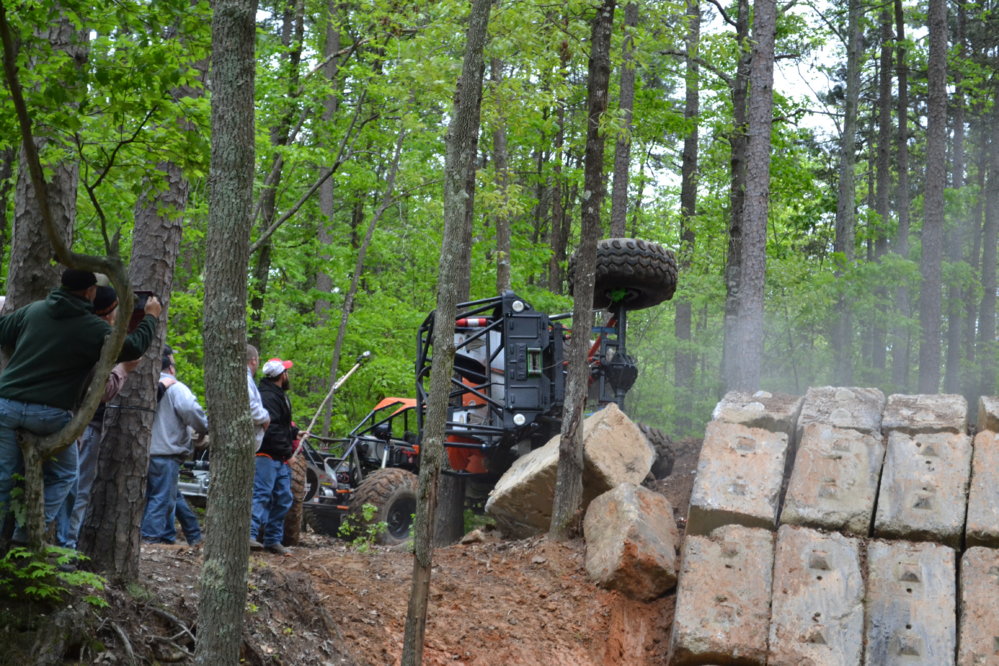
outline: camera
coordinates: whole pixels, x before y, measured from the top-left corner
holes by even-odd
[[[155,296],[154,291],[144,290],[137,290],[133,292],[135,297],[133,309],[128,327],[128,332],[130,333],[135,330],[144,317],[144,309],[149,298]]]

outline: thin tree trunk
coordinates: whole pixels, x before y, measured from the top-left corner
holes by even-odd
[[[740,299],[740,276],[742,271],[743,215],[746,182],[747,108],[751,54],[748,44],[749,34],[749,0],[737,0],[736,31],[735,38],[741,53],[737,63],[737,71],[731,87],[733,126],[727,138],[730,146],[729,235],[725,271],[726,295],[724,315],[725,342],[723,346],[722,377],[727,378],[734,374],[740,352],[734,345],[733,335],[737,325],[737,315]]]
[[[480,121],[480,103],[483,73],[483,54],[492,0],[473,0],[466,37],[465,54],[450,126],[446,140],[444,202],[444,234],[440,258],[437,303],[432,341],[434,352],[431,370],[430,392],[423,434],[417,509],[414,527],[414,557],[412,583],[405,628],[401,662],[405,666],[422,664],[432,562],[434,529],[438,487],[444,449],[444,428],[455,349],[453,324],[458,300],[456,271],[467,265],[467,256],[470,252],[470,237],[465,233],[468,222],[466,205],[468,173],[475,157]]]
[[[908,169],[908,77],[907,50],[905,44],[905,23],[902,0],[895,0],[894,11],[896,30],[896,62],[898,85],[898,128],[896,165],[898,176],[896,202],[898,221],[894,252],[902,258],[908,258],[909,250],[910,215],[910,199]],[[911,337],[905,323],[895,326],[893,330],[892,381],[894,390],[905,392],[909,384],[909,370],[911,350]],[[904,322],[911,316],[908,287],[903,284],[895,291],[899,317]]]
[[[920,307],[921,337],[919,359],[919,392],[924,393],[935,393],[939,390],[941,370],[941,270],[943,247],[945,167],[946,163],[947,80],[947,13],[946,0],[930,0],[928,18],[929,35],[927,124],[926,173],[922,243]]]
[[[493,152],[497,186],[499,190],[500,213],[494,217],[496,240],[496,285],[497,293],[501,293],[511,288],[511,234],[509,214],[509,196],[510,177],[508,163],[508,154],[506,130],[506,119],[500,99],[497,126],[493,133]],[[491,61],[492,79],[499,89],[502,83],[502,63],[497,58]]]
[[[877,118],[878,130],[876,166],[876,211],[878,215],[877,231],[874,235],[874,257],[879,262],[887,252],[888,228],[890,221],[891,180],[890,163],[892,136],[891,112],[892,104],[892,18],[890,9],[886,4],[880,12],[881,34],[879,70],[878,114]],[[871,336],[872,368],[883,372],[887,366],[886,326],[883,320],[877,319],[872,325]],[[884,286],[878,288],[877,293],[879,300],[886,301],[888,296],[888,288]]]
[[[552,252],[548,267],[548,278],[549,290],[555,293],[563,293],[564,285],[562,266],[566,259],[570,228],[571,224],[566,213],[565,200],[565,184],[562,177],[562,168],[566,161],[565,146],[565,133],[566,123],[565,104],[560,100],[556,107],[556,128],[554,140],[553,159],[554,163],[552,177],[552,215],[550,245]],[[570,54],[567,45],[560,47],[560,64],[559,75],[566,78]]]
[[[962,387],[961,370],[962,350],[961,345],[964,338],[961,328],[964,305],[962,301],[962,285],[952,280],[948,286],[947,305],[947,349],[943,390],[947,393],[959,393]],[[965,155],[964,141],[965,131],[965,100],[963,88],[963,73],[959,67],[954,72],[955,91],[953,109],[952,163],[951,168],[953,189],[958,190],[964,187]],[[962,214],[948,230],[945,245],[948,249],[948,260],[955,264],[961,262],[970,246],[971,224]],[[965,41],[966,5],[960,0],[957,3],[958,13],[956,27],[955,42],[958,48],[958,59],[963,61],[966,55]]]
[[[209,180],[209,216],[206,260],[204,321],[206,402],[210,419],[213,469],[206,529],[205,558],[200,581],[199,610],[200,625],[196,641],[195,663],[204,666],[238,663],[247,590],[248,543],[255,444],[246,395],[246,334],[245,319],[247,299],[246,269],[248,264],[254,171],[254,103],[256,0],[215,0],[212,24],[212,144]]]
[[[614,170],[611,199],[611,214],[610,237],[624,237],[626,233],[626,226],[630,161],[632,120],[635,92],[634,31],[638,23],[639,10],[636,2],[630,2],[625,6],[624,17],[625,36],[622,46],[622,58],[619,100],[623,128],[617,139],[615,147]]]
[[[835,231],[834,250],[842,261],[837,274],[841,276],[854,260],[855,218],[856,195],[855,182],[856,141],[860,72],[861,5],[859,0],[849,0],[848,11],[846,89],[843,126],[840,150],[837,208]],[[847,386],[852,383],[852,314],[849,302],[845,295],[841,295],[837,307],[837,319],[834,325],[833,350],[835,361],[834,380],[840,385]]]
[[[698,160],[699,72],[697,57],[700,33],[700,8],[698,0],[687,0],[686,9],[687,27],[685,69],[685,84],[686,88],[684,118],[692,127],[684,140],[681,169],[679,270],[684,273],[691,267],[696,240],[693,223],[697,213]],[[675,333],[678,343],[675,355],[677,395],[678,399],[677,429],[684,433],[693,426],[693,386],[696,364],[696,356],[692,348],[692,303],[681,293],[675,304]]]
[[[986,126],[991,134],[988,146],[987,187],[984,192],[985,203],[984,210],[984,227],[982,245],[982,260],[981,279],[983,292],[979,312],[979,347],[976,354],[980,367],[980,378],[977,395],[991,395],[995,393],[996,377],[996,337],[997,242],[999,238],[999,151],[999,108],[993,106],[990,116],[990,121]]]
[[[556,540],[567,540],[581,521],[583,457],[583,419],[589,376],[586,360],[593,316],[594,272],[597,242],[600,234],[600,214],[605,191],[605,182],[603,170],[604,138],[600,132],[600,120],[607,107],[610,73],[610,52],[615,0],[604,0],[593,19],[587,93],[587,128],[584,169],[584,201],[581,220],[581,241],[576,253],[573,281],[573,335],[567,352],[568,366],[556,482],[549,535]]]
[[[754,174],[746,183],[742,223],[742,257],[740,267],[737,308],[734,335],[726,331],[726,358],[730,363],[730,373],[725,377],[727,389],[754,391],[759,388],[762,366],[764,332],[763,328],[764,284],[766,265],[766,234],[769,203],[769,180],[773,95],[773,79],[776,0],[757,0],[754,5],[753,40],[750,73],[750,97],[747,111],[748,131],[746,154],[746,172]]]

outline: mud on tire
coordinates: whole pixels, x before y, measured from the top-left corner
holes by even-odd
[[[412,472],[397,468],[384,468],[376,471],[367,476],[352,494],[348,519],[356,525],[372,525],[384,522],[388,528],[379,532],[375,542],[385,545],[395,545],[403,543],[408,540],[413,519],[416,510],[418,479]],[[365,520],[363,507],[368,504],[375,506],[375,511],[369,520]]]
[[[675,292],[677,279],[677,267],[674,254],[656,243],[639,239],[623,238],[611,238],[598,241],[595,273],[594,308],[602,309],[621,302],[627,310],[636,310],[651,307],[671,298]],[[575,253],[570,259],[569,275],[571,292],[576,257]]]

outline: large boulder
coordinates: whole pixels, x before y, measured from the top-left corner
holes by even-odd
[[[649,473],[656,454],[640,430],[615,404],[610,404],[586,419],[583,424],[584,469],[583,476],[583,509],[595,497],[623,483],[640,484]],[[545,445],[517,459],[492,490],[485,506],[486,513],[494,517],[498,527],[509,537],[522,538],[547,531],[550,524],[556,481],[560,437],[556,436]]]
[[[713,420],[750,427],[785,433],[792,439],[795,434],[795,427],[801,410],[803,397],[783,394],[775,394],[764,391],[758,391],[753,393],[733,391],[726,394],[716,406],[712,415]]]
[[[586,542],[586,569],[591,579],[600,586],[617,590],[632,598],[645,601],[659,597],[675,585],[677,577],[677,552],[680,542],[670,503],[665,496],[632,484],[622,484],[596,498],[589,504],[584,521],[584,534]]]

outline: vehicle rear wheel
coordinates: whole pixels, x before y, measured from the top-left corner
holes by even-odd
[[[291,468],[291,489],[293,497],[292,506],[285,518],[284,531],[282,543],[286,546],[295,546],[299,544],[303,521],[303,502],[306,491],[307,479],[306,461],[300,456],[296,456],[289,464]]]
[[[395,545],[403,543],[409,539],[414,515],[416,511],[418,479],[416,475],[406,470],[398,468],[384,468],[376,471],[368,475],[352,495],[349,514],[353,522],[360,525],[374,525],[385,522],[386,528],[380,531],[374,541],[384,545]],[[370,504],[376,511],[366,520],[363,507]]]
[[[656,243],[639,239],[623,238],[598,240],[595,272],[594,307],[600,309],[610,308],[615,305],[623,305],[626,310],[636,310],[651,307],[671,298],[675,292],[677,280],[677,267],[674,254]],[[573,270],[577,255],[573,255],[570,260],[569,276],[571,290]]]

